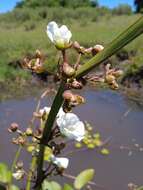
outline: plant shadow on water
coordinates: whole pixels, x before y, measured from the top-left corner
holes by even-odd
[[[108,146],[110,154],[106,156],[102,155],[95,150],[88,150],[76,152],[69,156],[70,160],[70,166],[66,172],[72,175],[76,175],[82,170],[88,168],[95,168],[96,175],[94,181],[101,186],[106,190],[128,190],[127,184],[132,182],[133,183],[140,185],[142,184],[143,171],[141,166],[143,158],[143,137],[142,139],[143,129],[142,125],[143,121],[143,110],[128,101],[126,97],[118,93],[112,91],[96,90],[88,88],[80,92],[87,100],[86,104],[74,109],[74,112],[79,114],[81,119],[89,121],[93,127],[95,132],[100,132],[101,136],[105,139],[111,136],[111,140]],[[0,132],[1,136],[0,141],[0,161],[8,163],[10,165],[15,154],[17,147],[12,144],[11,141],[12,136],[7,131],[8,126],[9,128],[10,123],[15,122],[19,123],[21,128],[25,129],[27,125],[31,118],[32,113],[36,107],[37,99],[33,97],[22,100],[12,100],[4,102],[0,104]],[[30,154],[23,151],[21,157],[25,157],[24,161],[28,168],[30,161]],[[53,98],[50,94],[46,99],[43,100],[42,105],[50,105]],[[75,147],[70,143],[65,153],[71,151]],[[64,183],[64,178],[58,178],[61,183]]]

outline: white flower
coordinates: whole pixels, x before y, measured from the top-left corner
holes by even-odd
[[[69,47],[70,45],[70,40],[72,36],[72,32],[71,34],[70,30],[68,30],[67,26],[63,25],[60,27],[58,27],[57,23],[53,21],[51,22],[47,25],[47,32],[48,36],[52,43],[54,43],[57,48],[60,49],[64,49]]]
[[[14,173],[12,175],[16,180],[20,180],[24,177],[25,173],[23,169],[20,169],[18,170]]]
[[[41,109],[40,108],[39,113],[42,117],[43,115],[44,114],[48,115],[50,113],[51,107],[45,107]],[[57,118],[62,116],[66,113],[63,111],[63,108],[60,108],[58,113],[56,117],[57,117]]]
[[[47,114],[48,115],[51,109],[51,107],[44,107],[44,108],[39,110],[39,113],[42,117],[43,114]]]
[[[59,110],[58,115],[57,113],[57,118],[59,118],[66,114],[63,110],[62,106]]]
[[[60,157],[55,157],[53,154],[51,157],[51,161],[60,168],[62,168],[66,169],[67,168],[69,163],[69,159],[68,158]]]
[[[84,138],[85,132],[85,130],[84,123],[81,121],[79,119],[75,114],[71,113],[65,113],[65,114],[58,118],[57,119],[57,123],[59,127],[61,133],[70,139],[74,139],[75,140],[80,141]]]

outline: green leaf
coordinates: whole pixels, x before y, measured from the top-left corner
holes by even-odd
[[[63,190],[74,190],[73,187],[68,184],[64,184]]]
[[[95,173],[93,169],[88,169],[83,171],[76,177],[76,178],[74,182],[74,186],[75,188],[80,190],[83,186],[85,186],[88,182],[92,180],[94,176],[94,172]]]
[[[42,185],[42,190],[61,190],[62,188],[61,187],[57,182],[53,181],[49,182],[46,180],[45,179]]]
[[[8,169],[8,168],[5,164],[1,163],[0,164],[0,182],[4,183],[8,183],[10,181],[11,177],[11,173]]]

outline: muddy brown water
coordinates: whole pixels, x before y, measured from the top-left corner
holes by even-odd
[[[95,150],[88,150],[76,152],[69,156],[70,160],[70,165],[66,172],[73,175],[77,175],[81,170],[88,168],[95,168],[96,175],[95,176],[94,181],[98,184],[104,188],[95,187],[92,189],[117,190],[128,190],[127,184],[132,182],[139,185],[143,185],[143,150],[142,152],[143,144],[143,109],[127,99],[127,98],[119,93],[116,93],[112,91],[96,90],[91,89],[87,89],[83,90],[81,94],[85,97],[87,102],[83,105],[79,107],[75,108],[74,112],[77,113],[81,120],[86,120],[90,122],[94,128],[94,131],[98,131],[101,135],[104,140],[110,137],[112,138],[108,146],[110,153],[108,156],[104,156],[99,153]],[[16,147],[10,143],[12,136],[7,132],[7,128],[11,122],[16,122],[20,124],[21,128],[25,128],[28,123],[35,108],[37,102],[37,98],[32,97],[27,99],[17,100],[12,100],[0,103],[0,162],[4,162],[10,165],[11,163],[17,147]],[[53,97],[49,95],[42,103],[41,107],[46,105],[50,105],[52,101]],[[30,160],[30,156],[27,152],[22,152],[21,158],[25,158],[24,159],[27,166]],[[70,145],[67,152],[74,148]],[[61,182],[65,181],[62,178]],[[126,149],[122,149],[123,146]]]

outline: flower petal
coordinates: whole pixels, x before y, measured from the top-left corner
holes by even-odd
[[[51,161],[59,167],[62,168],[66,169],[67,168],[69,163],[69,159],[68,158],[60,157],[62,158],[58,157],[55,157],[53,154],[51,157]]]
[[[47,33],[49,38],[53,43],[54,41],[54,39],[55,31],[59,30],[58,27],[57,23],[53,21],[51,22],[47,25]]]
[[[70,125],[74,125],[78,120],[79,122],[79,119],[75,114],[71,113],[67,113],[65,114],[61,117],[58,118],[57,121],[58,126],[62,128],[62,127],[66,127],[67,126],[68,127]]]
[[[71,32],[68,30],[67,26],[64,25],[63,24],[60,28],[61,37],[63,38],[65,43],[69,43],[70,40],[72,36]]]

